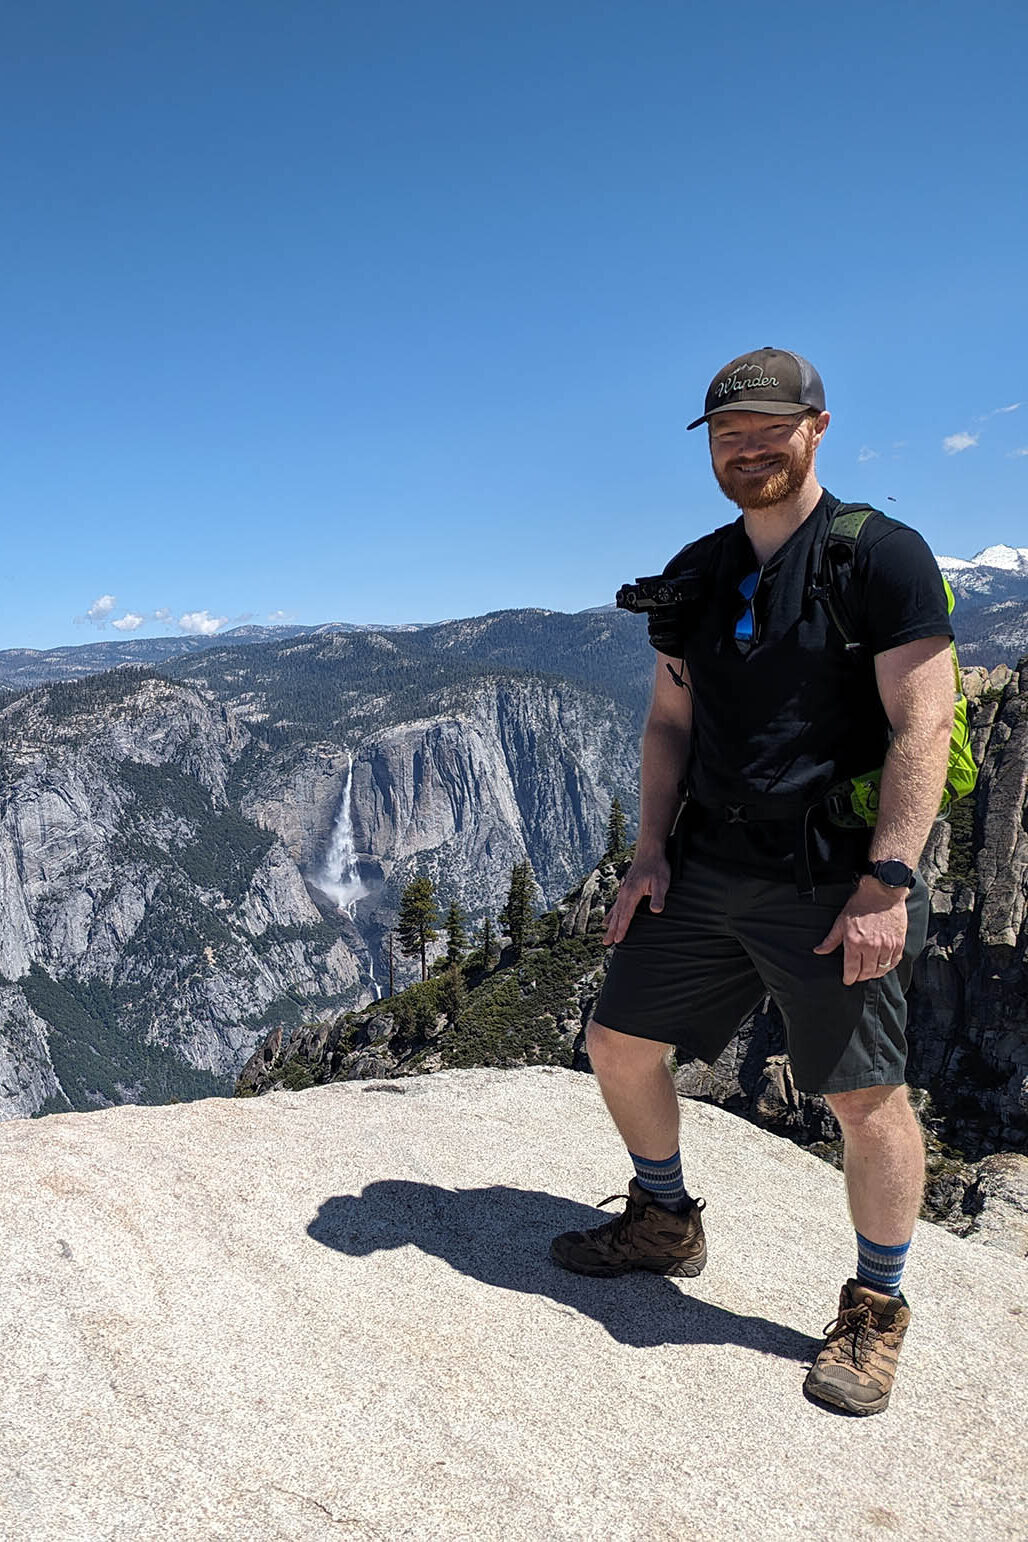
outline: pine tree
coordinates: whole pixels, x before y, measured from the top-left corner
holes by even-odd
[[[449,907],[444,924],[447,940],[446,962],[451,966],[459,964],[464,958],[467,948],[466,916],[455,900]]]
[[[451,965],[440,978],[438,1000],[439,1006],[446,1015],[448,1025],[451,1029],[457,1026],[463,1009],[467,1000],[467,988],[463,973],[458,965]]]
[[[482,953],[483,967],[488,971],[495,951],[496,943],[495,931],[491,917],[487,912],[484,918],[476,940]]]
[[[420,954],[422,983],[427,979],[426,948],[438,937],[434,887],[429,877],[417,877],[403,891],[395,930],[402,952],[409,957]]]
[[[624,855],[627,847],[627,823],[620,800],[615,796],[612,800],[609,814],[606,849],[604,855],[616,861]]]
[[[530,862],[526,860],[513,866],[507,902],[499,917],[511,941],[515,958],[520,956],[530,937],[536,886]]]

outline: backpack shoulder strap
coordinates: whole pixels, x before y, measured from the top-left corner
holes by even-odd
[[[861,535],[870,520],[876,516],[886,518],[881,511],[867,504],[852,503],[839,505],[825,528],[813,561],[813,595],[823,604],[847,651],[856,654],[864,645],[861,636],[861,612],[860,597],[853,591],[858,545]]]

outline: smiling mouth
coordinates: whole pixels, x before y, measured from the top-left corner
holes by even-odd
[[[732,470],[742,474],[765,475],[780,468],[782,462],[776,459],[754,463],[736,463]]]

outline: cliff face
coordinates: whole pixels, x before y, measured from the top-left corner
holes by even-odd
[[[912,1080],[945,1098],[965,1149],[1028,1144],[1028,834],[1025,826],[1028,785],[1028,675],[1001,669],[986,677],[983,671],[969,672],[968,687],[972,697],[975,752],[981,766],[979,785],[957,822],[937,825],[923,864],[931,883],[933,920],[928,945],[917,967],[911,1007]]]
[[[123,674],[31,693],[0,712],[4,796],[0,824],[0,1117],[149,1096],[196,1095],[222,1087],[279,1009],[298,1015],[305,1000],[315,1010],[345,1005],[368,994],[360,938],[348,925],[327,923],[310,898],[297,866],[279,843],[240,815],[228,799],[228,781],[250,737],[223,705],[170,682]]]
[[[626,714],[573,686],[524,680],[515,684],[494,679],[485,681],[459,711],[374,734],[355,756],[353,790],[354,830],[358,851],[373,853],[383,870],[403,883],[419,865],[437,873],[444,893],[456,888],[468,909],[495,908],[505,895],[512,864],[529,857],[544,895],[554,900],[590,866],[603,846],[612,788],[632,780],[638,753]]]
[[[544,897],[552,902],[594,863],[604,843],[612,793],[636,780],[638,759],[634,720],[626,709],[573,683],[490,675],[433,703],[433,713],[383,727],[355,741],[352,756],[341,746],[324,740],[275,751],[249,770],[240,805],[249,817],[277,834],[315,887],[319,881],[351,767],[349,814],[356,865],[367,893],[353,905],[356,924],[371,938],[377,937],[392,923],[403,886],[419,873],[431,875],[444,902],[455,897],[470,913],[495,912],[504,902],[512,865],[529,858]]]
[[[3,790],[0,837],[0,1118],[51,1108],[206,1093],[223,1088],[265,1034],[375,997],[375,943],[395,912],[401,887],[419,870],[435,877],[442,900],[496,913],[513,865],[529,856],[548,895],[592,864],[603,841],[612,788],[632,781],[636,753],[631,715],[587,688],[524,676],[487,676],[436,697],[436,713],[387,724],[350,743],[323,737],[272,746],[260,738],[262,714],[246,701],[229,707],[203,689],[129,671],[32,691],[0,711]],[[338,851],[352,853],[353,901],[338,909]]]

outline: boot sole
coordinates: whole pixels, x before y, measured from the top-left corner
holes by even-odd
[[[810,1397],[857,1416],[871,1415],[885,1410],[890,1400],[891,1390],[872,1403],[855,1403],[847,1399],[844,1393],[838,1391],[831,1385],[820,1385],[810,1382],[809,1378],[804,1383],[804,1389]]]
[[[551,1246],[550,1259],[567,1271],[593,1277],[616,1277],[633,1272],[650,1272],[667,1277],[681,1277],[694,1278],[701,1273],[707,1261],[706,1249],[697,1257],[679,1261],[626,1263],[612,1266],[573,1263],[562,1257]]]

